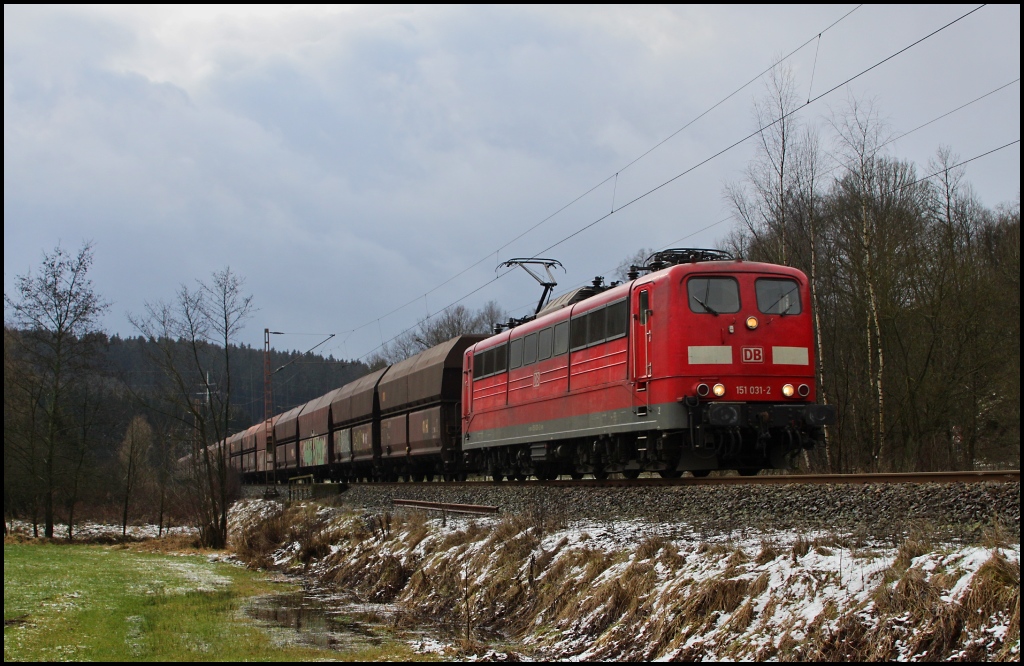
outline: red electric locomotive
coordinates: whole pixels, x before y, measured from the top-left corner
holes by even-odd
[[[799,452],[823,437],[823,426],[835,423],[835,407],[815,404],[815,361],[808,281],[802,272],[785,266],[741,261],[715,250],[676,249],[655,253],[642,268],[635,267],[628,282],[605,287],[602,280],[553,301],[532,319],[469,347],[464,354],[462,444],[467,469],[488,473],[496,479],[592,474],[599,479],[617,471],[630,479],[647,470],[678,478],[686,470],[700,477],[715,469],[737,469],[742,474],[754,474],[762,468],[791,468]]]

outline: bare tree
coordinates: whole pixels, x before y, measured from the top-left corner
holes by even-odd
[[[485,332],[489,333],[494,331],[496,326],[500,324],[504,324],[508,318],[508,314],[495,300],[490,300],[481,307],[477,312],[476,317],[477,321],[476,326],[480,332]]]
[[[870,438],[872,445],[872,467],[877,470],[886,455],[886,417],[884,384],[886,355],[882,329],[882,307],[879,285],[882,259],[879,255],[882,250],[883,221],[877,213],[883,209],[881,195],[895,192],[890,186],[899,184],[886,177],[888,171],[879,153],[887,141],[887,127],[873,104],[850,98],[847,102],[846,108],[831,119],[839,155],[848,172],[840,180],[858,228],[851,236],[856,245],[848,255],[853,259],[854,272],[858,274],[865,293],[866,313],[864,327],[867,356],[867,374],[874,402]]]
[[[134,494],[138,492],[139,486],[148,481],[150,450],[152,446],[153,432],[149,424],[143,416],[136,416],[130,423],[118,450],[118,469],[120,478],[122,482],[123,500],[122,507],[122,536],[126,536],[130,504]]]
[[[96,355],[100,318],[108,306],[96,293],[88,276],[93,260],[92,245],[86,242],[74,256],[58,245],[52,253],[45,253],[38,272],[15,277],[16,296],[4,294],[5,305],[12,315],[12,325],[21,331],[17,339],[18,351],[39,381],[39,413],[32,420],[32,454],[37,460],[32,468],[42,496],[46,538],[53,538],[55,515],[55,500],[63,479],[63,450],[74,425],[69,403],[75,386],[84,382]]]
[[[31,519],[34,537],[39,537],[39,525],[42,496],[40,490],[39,457],[37,453],[41,445],[37,423],[42,413],[41,407],[43,386],[27,362],[19,352],[22,344],[20,332],[5,326],[4,343],[4,496],[6,518],[11,519],[17,515],[27,516]]]
[[[799,127],[794,111],[799,107],[792,70],[787,66],[778,65],[771,70],[765,83],[764,96],[754,103],[754,121],[758,130],[757,156],[748,166],[744,183],[726,185],[726,199],[755,241],[759,242],[764,260],[786,264],[790,262],[789,232],[790,216],[789,210],[794,180],[793,162]]]
[[[408,330],[383,346],[381,350],[370,358],[367,364],[372,369],[378,369],[398,362],[461,335],[468,334],[484,334],[493,333],[495,324],[503,322],[507,317],[507,313],[494,301],[490,301],[475,313],[461,304],[450,307],[433,316],[422,319],[416,328]]]
[[[645,261],[656,251],[652,248],[641,248],[621,261],[612,276],[613,280],[623,282],[628,280],[628,275],[632,266],[643,266]]]
[[[146,312],[143,316],[129,315],[132,324],[160,350],[155,360],[167,380],[168,387],[161,410],[165,416],[177,418],[191,434],[188,471],[193,492],[195,517],[203,544],[221,549],[227,541],[227,513],[230,489],[229,460],[225,445],[232,402],[231,348],[244,325],[254,312],[252,296],[243,294],[244,280],[227,268],[213,274],[208,282],[198,281],[196,287],[181,286],[173,303],[159,302],[146,305]]]

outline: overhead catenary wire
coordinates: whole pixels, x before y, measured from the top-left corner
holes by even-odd
[[[878,196],[887,196],[908,188],[953,169],[959,168],[969,163],[1000,151],[1020,142],[1019,138],[970,158],[945,167],[937,171],[882,193]],[[719,220],[687,234],[661,247],[661,250],[668,249],[689,238],[733,219],[733,215],[731,214]],[[569,290],[587,285],[589,281],[583,281],[570,286]],[[512,313],[532,306],[532,303],[522,305],[512,309]],[[828,176],[839,167],[837,166],[822,175]],[[929,122],[916,128],[924,127]],[[605,270],[606,273],[614,268]]]
[[[611,211],[600,216],[549,246],[534,253],[539,256],[546,253],[621,211],[627,208],[712,161],[803,109],[808,105],[820,100],[868,73],[947,29],[986,6],[982,4],[959,16],[848,78],[809,100],[804,104],[784,113],[774,120],[763,125],[747,135],[679,173],[644,192]],[[448,308],[452,307],[508,274],[505,272],[479,286],[436,312],[429,319]],[[359,357],[360,361],[367,358],[390,342],[416,327],[416,324],[403,330],[385,342]],[[412,302],[419,299],[418,295]]]
[[[719,157],[803,109],[806,104],[782,114],[776,119],[760,127],[749,134],[685,170],[630,200],[615,210],[598,218],[551,245],[541,250],[537,254],[543,254],[603,221],[615,213],[628,207]],[[981,5],[968,12],[899,50],[808,101],[808,104],[816,102],[876,68],[955,24],[985,6]]]
[[[1019,82],[1021,77],[1018,77],[952,109],[916,126],[912,129],[896,135],[879,145],[876,149],[876,153],[886,146],[902,139],[934,123],[971,106],[976,103]],[[689,233],[661,247],[662,250],[672,247],[689,238],[731,220],[735,216],[731,214],[706,226]],[[838,158],[834,158],[837,164],[821,174],[823,178],[832,175],[839,167],[854,168],[842,162]],[[512,308],[510,312],[516,312],[532,306],[532,302]],[[569,289],[577,288],[585,285],[590,281],[584,281],[573,285]],[[988,154],[986,153],[961,163],[960,166]],[[603,271],[607,273],[616,269],[614,267]]]
[[[483,257],[422,294],[424,296],[431,294],[488,260],[492,253],[497,257],[500,252],[599,189],[613,179],[617,182],[618,175],[635,164],[685,130],[790,58],[823,34],[837,25],[863,6],[859,4],[834,21],[825,28],[792,50],[695,117],[690,120],[663,139],[616,171],[550,214]],[[346,331],[345,341],[348,335],[399,312],[417,301],[422,296],[418,296],[377,317]],[[614,211],[614,193],[612,207]]]

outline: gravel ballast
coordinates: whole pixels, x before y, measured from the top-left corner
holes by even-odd
[[[626,519],[681,523],[690,530],[702,533],[777,530],[819,530],[878,538],[901,537],[914,532],[950,538],[975,540],[993,527],[1011,538],[1020,538],[1020,483],[971,483],[789,485],[689,486],[610,488],[577,488],[505,483],[468,486],[447,486],[443,484],[351,485],[330,502],[338,506],[377,512],[407,510],[393,505],[394,499],[497,506],[501,515],[525,514],[563,521],[597,521]],[[247,493],[262,492],[262,487],[249,487]]]

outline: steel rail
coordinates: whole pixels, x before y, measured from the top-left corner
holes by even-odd
[[[1020,483],[1020,470],[989,471],[826,474],[769,474],[757,476],[682,477],[677,479],[664,479],[660,478],[563,480],[541,481],[536,480],[518,481],[505,481],[479,480],[459,482],[438,482],[424,483],[398,482],[378,482],[351,484],[355,486],[386,487],[407,487],[414,485],[421,487],[512,487],[535,486],[576,488],[587,487],[652,487],[733,485],[840,484],[854,485],[873,484],[940,483],[977,483],[981,482],[1010,483]]]
[[[352,487],[407,489],[411,487],[426,488],[464,487],[468,488],[533,487],[595,488],[662,487],[697,486],[751,485],[775,485],[798,484],[818,485],[835,484],[839,485],[953,483],[1020,483],[1020,470],[989,471],[828,474],[768,474],[761,476],[733,476],[683,477],[676,479],[664,479],[660,478],[563,480],[541,481],[536,480],[496,482],[492,480],[479,480],[456,482],[380,482],[325,484],[314,484],[337,487],[339,491]],[[265,490],[274,489],[274,486],[266,486]],[[406,502],[417,502],[417,500],[402,500]],[[476,505],[462,505],[470,508]],[[438,504],[428,502],[419,504]]]
[[[432,510],[437,510],[452,513],[481,514],[495,514],[499,512],[499,507],[494,506],[445,503],[405,499],[393,499],[392,504],[398,506],[402,506]]]

